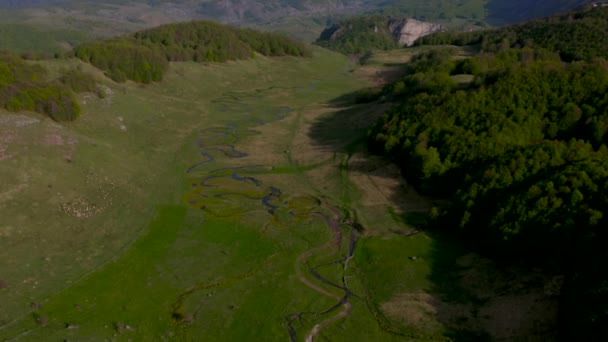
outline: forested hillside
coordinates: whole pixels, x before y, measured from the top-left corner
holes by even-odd
[[[82,44],[75,49],[75,55],[84,61],[88,62],[105,71],[107,75],[115,81],[122,82],[128,79],[138,82],[147,83],[161,80],[169,61],[224,62],[230,60],[235,60],[253,58],[255,53],[267,56],[308,56],[310,52],[308,47],[301,43],[277,34],[264,33],[248,29],[240,29],[208,21],[196,21],[192,22],[166,25],[148,30],[138,32],[130,36]]]
[[[33,51],[51,54],[64,52],[81,43],[97,37],[112,37],[169,23],[205,19],[255,28],[265,31],[282,32],[292,37],[309,42],[314,41],[323,29],[344,20],[359,16],[365,17],[378,15],[402,18],[412,18],[423,21],[439,23],[450,28],[467,29],[483,27],[487,24],[498,25],[512,23],[526,19],[545,16],[570,9],[592,0],[552,0],[546,1],[468,0],[458,1],[436,0],[429,1],[415,0],[356,0],[350,1],[310,0],[302,1],[280,0],[102,0],[0,0],[0,15],[2,22],[0,29],[0,48],[22,51]]]
[[[487,24],[477,18],[484,18],[472,6],[455,9],[437,3],[435,8],[441,8],[430,15],[423,10],[417,11],[417,7],[411,4],[384,8],[373,12],[384,14],[382,15],[369,15],[345,19],[323,31],[316,44],[344,53],[355,54],[371,50],[388,49],[404,45],[396,43],[402,34],[411,35],[419,39],[418,45],[481,45],[482,51],[497,51],[506,47],[539,46],[555,51],[560,51],[565,59],[580,59],[595,55],[597,49],[608,50],[608,24],[601,11],[589,11],[589,7],[581,8],[578,12],[538,20],[510,27],[492,30],[482,30]],[[414,23],[408,26],[399,25],[399,21],[404,21],[409,17],[433,21],[433,23],[410,20]],[[582,3],[582,0],[560,4],[552,3],[557,8],[563,9]],[[452,32],[446,32],[444,25],[451,26]],[[534,7],[539,10],[538,16],[542,16],[538,2]],[[525,4],[519,4],[523,9]],[[461,31],[466,27],[466,32]],[[574,39],[578,44],[573,44]]]
[[[543,48],[560,53],[562,59],[569,61],[573,60],[590,59],[597,56],[608,58],[608,7],[588,7],[562,15],[537,20],[493,30],[460,33],[456,32],[446,32],[436,33],[419,39],[417,45],[439,45],[448,44],[461,46],[466,45],[479,45],[482,51],[489,52],[495,52],[511,47],[517,48],[526,46],[533,48]]]
[[[569,338],[589,340],[595,336],[605,336],[604,327],[608,320],[608,276],[604,271],[608,265],[608,234],[606,230],[608,206],[608,69],[602,23],[607,23],[608,8],[586,11],[482,34],[482,45],[487,52],[466,60],[452,60],[449,53],[434,51],[413,58],[403,79],[385,89],[399,104],[374,126],[369,135],[370,147],[393,158],[402,168],[405,174],[427,194],[450,199],[449,205],[434,208],[430,214],[430,226],[444,228],[476,244],[479,248],[504,260],[521,261],[565,274],[566,278],[562,293],[563,334]],[[455,82],[461,74],[474,75],[474,80],[469,84]],[[488,40],[492,40],[489,48],[485,48]],[[500,35],[496,44],[493,35]]]
[[[96,87],[95,81],[87,75],[77,70],[66,72],[58,79],[50,80],[45,69],[38,65],[28,64],[19,58],[7,52],[0,52],[0,106],[10,111],[30,110],[46,114],[56,121],[68,121],[75,120],[80,114],[80,108],[74,96],[74,92],[96,92]]]

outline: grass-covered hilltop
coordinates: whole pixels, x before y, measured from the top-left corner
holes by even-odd
[[[468,58],[452,59],[449,49],[431,51],[414,57],[407,67],[407,76],[385,88],[385,95],[400,103],[375,124],[369,135],[370,147],[393,158],[402,168],[405,174],[425,193],[449,200],[449,204],[434,207],[430,213],[430,226],[443,228],[503,260],[540,266],[566,275],[561,295],[562,332],[567,339],[589,339],[604,335],[603,330],[608,322],[608,274],[604,271],[608,266],[608,234],[606,230],[608,207],[608,73],[607,49],[608,7],[596,5],[559,16],[488,31],[469,33],[440,33],[420,39],[419,44],[447,44],[468,45],[481,51]]]
[[[240,29],[208,21],[194,21],[185,23],[171,24],[139,32],[127,37],[82,44],[75,49],[75,55],[84,61],[88,62],[105,71],[107,75],[115,81],[122,82],[128,79],[138,82],[147,83],[161,80],[170,61],[221,62],[252,58],[258,53],[267,56],[310,56],[310,49],[304,44],[277,34],[265,33],[249,29]]]
[[[180,61],[211,62],[222,62],[254,58],[256,54],[267,56],[311,56],[310,48],[304,44],[281,35],[270,33],[265,33],[250,29],[241,29],[209,21],[194,21],[185,23],[166,25],[136,33],[129,36],[89,42],[78,45],[67,57],[74,56],[104,71],[106,76],[117,82],[133,81],[143,83],[161,81],[169,66],[169,62]],[[0,56],[0,106],[11,111],[31,110],[46,114],[57,121],[73,121],[80,115],[80,107],[74,95],[79,92],[99,92],[95,81],[91,75],[78,70],[64,71],[57,79],[50,79],[48,72],[43,66],[26,62],[20,57],[10,51],[1,51]],[[21,57],[31,58],[26,52]]]

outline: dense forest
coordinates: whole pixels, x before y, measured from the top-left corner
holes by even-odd
[[[105,71],[108,76],[119,83],[128,80],[144,83],[148,83],[161,80],[170,61],[221,62],[252,58],[258,53],[267,56],[310,56],[310,50],[306,45],[278,34],[265,33],[249,29],[241,29],[208,21],[195,21],[187,23],[171,24],[135,33],[130,36],[82,44],[75,49],[75,55],[84,61],[88,62]]]
[[[495,52],[510,47],[516,48],[521,47],[543,48],[559,52],[563,60],[569,61],[574,60],[589,59],[600,56],[608,59],[608,7],[599,7],[595,8],[590,5],[575,11],[561,15],[537,20],[493,30],[488,30],[468,32],[445,32],[437,33],[420,38],[415,44],[420,45],[443,45],[448,44],[460,46],[467,45],[478,45],[484,52]]]
[[[456,31],[436,34],[419,39],[418,45],[481,45],[484,51],[497,51],[506,47],[539,46],[563,53],[564,57],[575,59],[596,54],[590,51],[599,48],[608,51],[608,26],[603,14],[583,8],[579,12],[535,21],[515,26],[493,30],[478,30],[488,26],[484,20],[484,10],[480,3],[463,3],[457,6],[440,1],[432,1],[421,4],[410,3],[404,4],[394,1],[363,16],[346,18],[326,28],[315,44],[346,54],[359,54],[372,50],[385,50],[398,47],[395,39],[394,24],[401,18],[409,18],[443,24],[447,27],[462,29],[466,28],[467,32]],[[527,18],[531,15],[535,17],[561,9],[571,8],[586,1],[556,1],[549,3],[542,2],[531,3],[523,1],[515,2],[490,1],[487,5],[496,16],[508,16],[505,21],[513,21],[515,17]],[[561,40],[556,37],[578,40],[579,36],[585,38],[576,45]],[[534,14],[520,10],[523,8],[530,9]],[[571,22],[578,22],[577,26],[572,26]]]
[[[58,79],[49,80],[46,70],[41,66],[27,63],[18,57],[8,52],[0,52],[0,106],[10,111],[30,110],[45,114],[57,121],[73,121],[80,115],[80,108],[74,96],[74,92],[95,92],[97,88],[94,80],[86,74],[77,70],[66,72]]]
[[[604,39],[591,30],[584,35],[578,28],[579,22],[596,23],[607,20],[608,9],[598,9],[571,14],[572,20],[560,17],[564,24],[555,25],[555,18],[495,31],[509,37],[509,44],[499,44],[472,58],[453,60],[448,50],[433,51],[416,56],[408,66],[406,77],[385,88],[385,93],[399,104],[370,129],[369,141],[371,149],[387,155],[399,163],[407,177],[415,181],[425,193],[450,200],[448,205],[433,208],[429,216],[429,226],[445,228],[497,257],[512,261],[524,261],[565,275],[565,284],[562,290],[562,329],[565,337],[586,340],[605,335],[604,327],[608,322],[608,275],[604,271],[608,266],[608,234],[606,230],[608,207],[608,64],[606,60]],[[454,75],[471,74],[475,78],[468,84],[456,83]],[[575,31],[578,39],[570,39]],[[482,40],[494,39],[489,35]]]

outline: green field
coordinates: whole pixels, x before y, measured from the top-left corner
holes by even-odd
[[[74,60],[41,61],[52,72],[75,66],[96,75],[105,96],[81,95],[82,115],[77,122],[59,125],[37,113],[0,113],[0,206],[0,340],[39,341],[67,340],[88,341],[111,340],[253,340],[276,341],[313,339],[334,341],[447,340],[461,332],[453,308],[475,311],[470,296],[443,302],[442,298],[456,288],[462,268],[455,263],[465,252],[427,234],[413,231],[417,216],[411,213],[426,211],[429,201],[401,182],[399,175],[386,161],[366,155],[364,145],[367,128],[387,104],[340,107],[337,100],[371,84],[353,75],[346,57],[316,48],[313,58],[263,58],[223,64],[175,63],[162,83],[143,86],[132,83],[114,84],[91,67]]]
[[[218,178],[209,192],[226,197],[207,199],[207,210],[200,210],[201,203],[189,203],[190,198],[206,189],[190,187],[213,170],[244,164],[259,164],[257,155],[232,159],[228,150],[209,150],[216,160],[186,173],[187,169],[202,159],[196,143],[202,129],[210,129],[209,145],[242,144],[259,136],[250,128],[314,106],[358,85],[345,71],[346,61],[340,56],[319,52],[323,56],[313,59],[265,59],[221,65],[176,64],[164,83],[143,88],[135,85],[118,86],[106,81],[111,95],[103,99],[83,96],[83,119],[63,128],[36,114],[2,114],[15,122],[11,134],[21,141],[7,144],[8,158],[1,163],[3,179],[15,180],[3,185],[2,228],[3,279],[9,287],[2,291],[2,338],[20,335],[25,339],[56,338],[97,338],[118,332],[121,322],[137,330],[122,329],[128,334],[143,336],[222,334],[230,322],[257,319],[264,322],[270,315],[274,318],[257,332],[249,325],[236,324],[227,339],[257,334],[283,340],[286,336],[285,317],[291,308],[304,311],[322,310],[334,303],[302,284],[294,275],[298,255],[332,238],[321,220],[306,216],[307,203],[290,199],[301,194],[286,188],[272,203],[284,207],[271,217],[260,202],[273,178],[273,170],[285,170],[280,177],[291,177],[297,170],[285,160],[250,171],[260,178],[270,178],[268,187],[233,181],[228,172],[226,179]],[[262,155],[282,152],[272,150],[280,141],[271,141],[266,151],[257,152]],[[190,314],[197,317],[186,330],[182,321]],[[52,70],[64,67],[66,62],[58,61],[46,65]],[[48,321],[47,327],[37,327],[34,315]],[[180,308],[174,308],[181,294],[200,287],[183,298]],[[233,123],[235,130],[223,136],[227,123]],[[216,283],[212,298],[205,286]],[[291,218],[288,210],[299,210],[299,217]],[[30,217],[22,214],[27,206],[33,209]],[[66,329],[66,323],[79,329]],[[310,86],[316,80],[319,89]]]

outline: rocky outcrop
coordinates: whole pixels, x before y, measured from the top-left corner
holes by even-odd
[[[321,41],[330,41],[334,40],[339,36],[342,29],[342,26],[338,24],[333,24],[332,26],[328,27],[322,31],[318,40]]]
[[[400,46],[412,46],[417,39],[435,32],[445,31],[446,29],[443,25],[427,22],[420,21],[413,19],[390,19],[388,23],[389,30],[392,32],[394,38]]]
[[[389,36],[395,41],[397,46],[403,47],[412,46],[417,39],[432,33],[446,30],[445,26],[435,23],[425,22],[413,19],[399,19],[387,17],[383,18],[371,17],[366,19],[362,18],[344,21],[326,28],[321,34],[317,42],[333,42],[350,35],[358,35],[370,33]]]

